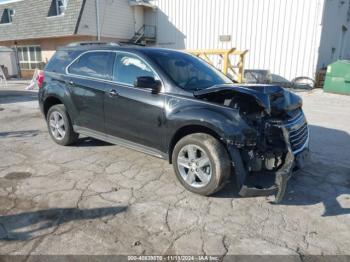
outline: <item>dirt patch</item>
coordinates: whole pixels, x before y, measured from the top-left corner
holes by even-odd
[[[33,175],[29,172],[10,172],[12,173],[8,173],[5,177],[6,179],[13,180],[18,180],[27,178]]]
[[[14,200],[7,197],[2,197],[1,195],[0,200],[0,211],[3,212],[3,211],[11,209],[14,205]]]
[[[4,109],[5,108],[1,108],[0,106],[0,111],[3,111]]]

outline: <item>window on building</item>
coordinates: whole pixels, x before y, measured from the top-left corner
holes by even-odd
[[[12,23],[12,17],[13,17],[15,13],[14,9],[12,9],[6,8],[6,10],[5,8],[1,17],[0,24],[3,24]]]
[[[23,70],[33,70],[37,68],[39,69],[43,69],[44,63],[43,65],[42,59],[42,55],[40,46],[22,46],[17,48],[19,62],[20,64],[20,68]]]
[[[111,80],[112,76],[114,59],[116,54],[112,52],[90,52],[83,55],[71,65],[68,69],[69,73],[77,75],[90,77],[102,79]]]
[[[129,85],[134,85],[135,80],[139,77],[146,76],[156,77],[151,68],[138,58],[134,56],[130,55],[118,55],[116,62],[114,66],[114,80],[120,83],[123,83]]]
[[[48,15],[50,17],[55,16],[64,15],[65,12],[67,7],[68,1],[69,0],[52,0],[51,3]]]

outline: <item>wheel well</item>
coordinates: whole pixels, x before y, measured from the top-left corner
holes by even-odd
[[[62,101],[55,97],[49,97],[45,100],[44,105],[44,113],[46,118],[47,114],[47,113],[50,108],[55,105],[59,104],[63,104]]]
[[[182,139],[184,137],[191,134],[199,133],[203,133],[208,134],[214,137],[220,141],[221,141],[220,137],[216,132],[209,128],[204,126],[196,125],[189,125],[191,126],[186,126],[181,128],[176,132],[171,141],[169,147],[169,162],[172,163],[172,156],[173,150],[178,141]]]

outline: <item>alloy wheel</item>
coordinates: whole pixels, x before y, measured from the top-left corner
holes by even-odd
[[[49,120],[49,124],[51,133],[54,137],[54,138],[58,140],[62,140],[65,136],[66,132],[66,128],[64,120],[62,114],[57,111],[55,111],[51,113]]]
[[[212,173],[212,165],[210,160],[208,156],[204,150],[200,147],[196,145],[190,144],[183,147],[180,151],[177,158],[177,164],[179,172],[182,178],[186,183],[192,187],[196,188],[200,188],[204,187],[208,185],[211,179]]]

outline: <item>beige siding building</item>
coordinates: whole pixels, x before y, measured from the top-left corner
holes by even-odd
[[[74,42],[89,41],[97,41],[97,23],[96,0],[10,0],[5,3],[0,4],[0,46],[12,48],[18,55],[18,62],[22,77],[27,78],[31,77],[35,68],[42,68],[47,61],[51,58],[56,49],[60,46]],[[133,41],[142,41],[144,36],[140,37],[134,35],[144,26],[143,13],[153,9],[152,5],[142,1],[117,0],[113,1],[109,0],[99,0],[99,11],[100,35],[102,41],[126,42]]]

